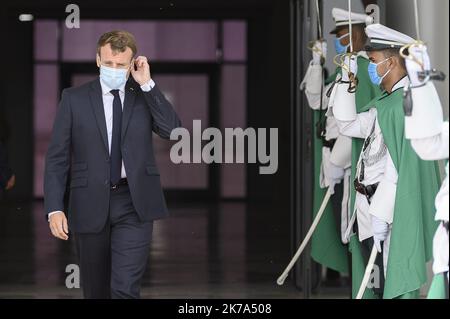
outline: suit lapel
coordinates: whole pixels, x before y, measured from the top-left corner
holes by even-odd
[[[103,103],[101,86],[98,78],[96,81],[92,82],[90,93],[91,106],[95,115],[96,120],[100,133],[102,137],[107,154],[109,154],[109,148],[107,134],[107,130],[105,116]]]
[[[125,134],[126,134],[127,129],[133,110],[136,94],[136,86],[132,85],[131,81],[128,81],[125,87],[125,95],[123,112],[122,121],[122,127],[121,138],[123,144]]]

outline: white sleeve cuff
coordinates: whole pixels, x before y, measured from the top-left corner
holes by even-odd
[[[405,116],[405,137],[408,139],[415,139],[431,137],[440,134],[443,121],[443,111],[441,102],[437,91],[433,83],[430,80],[426,85],[418,88],[412,88],[411,91],[413,107],[411,116]]]
[[[56,211],[49,213],[47,217],[48,217],[48,222],[50,220],[50,216],[58,213],[64,213],[61,211]]]
[[[331,150],[330,162],[336,166],[340,167],[344,169],[351,167],[352,144],[352,138],[340,134],[337,138],[334,146],[332,152]]]
[[[320,94],[322,87],[322,68],[320,65],[310,64],[310,65],[303,81],[306,91],[311,94],[320,95]],[[324,90],[324,94],[326,93]]]
[[[151,78],[150,81],[142,85],[141,86],[142,91],[147,92],[149,92],[155,85],[155,83]]]
[[[330,97],[330,103],[333,108],[333,114],[335,118],[339,121],[353,121],[357,118],[356,105],[356,97],[355,93],[348,93],[348,84],[344,83],[339,83],[335,85],[335,92],[332,101]]]
[[[371,202],[369,209],[369,214],[373,215],[389,224],[392,224],[394,215],[394,211],[397,185],[385,179],[380,182],[374,195]]]

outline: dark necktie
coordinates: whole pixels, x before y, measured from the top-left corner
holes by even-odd
[[[122,157],[121,150],[121,137],[122,115],[122,106],[119,94],[119,89],[109,91],[114,95],[113,106],[112,136],[111,147],[111,152],[110,156],[111,160],[110,175],[111,184],[116,185],[121,178]]]

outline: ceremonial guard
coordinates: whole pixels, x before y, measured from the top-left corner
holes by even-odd
[[[433,271],[435,276],[427,298],[449,298],[449,281],[448,277],[449,265],[449,168],[448,164],[449,152],[449,121],[444,121],[442,106],[436,90],[426,73],[431,71],[430,59],[425,45],[418,44],[410,47],[406,64],[411,83],[408,92],[411,97],[411,105],[407,106],[410,110],[405,118],[405,137],[411,140],[412,147],[423,160],[447,160],[445,169],[446,175],[435,201],[436,214],[435,219],[439,224],[433,239]]]
[[[312,44],[313,57],[300,88],[305,91],[309,106],[313,109],[316,132],[314,140],[314,188],[313,211],[317,213],[326,195],[327,189],[338,201],[342,196],[342,201],[336,205],[328,203],[312,238],[312,244],[311,255],[315,261],[327,267],[342,273],[349,273],[348,249],[344,244],[348,243],[345,236],[351,214],[350,202],[351,185],[352,139],[340,134],[335,120],[332,114],[327,112],[331,91],[335,84],[343,82],[349,83],[347,73],[342,74],[342,70],[339,65],[331,76],[324,80],[324,65],[327,54],[327,43],[322,39],[318,39]],[[369,63],[368,58],[363,50],[367,38],[364,31],[365,26],[373,20],[368,15],[351,12],[337,8],[333,8],[332,15],[336,27],[330,32],[336,35],[334,45],[337,55],[342,56],[353,50],[357,52],[358,57],[357,61],[362,71],[358,76],[359,82],[355,88],[359,109],[381,92],[377,86],[372,84],[366,71]],[[342,188],[336,189],[335,195],[335,185],[340,183],[344,184]],[[333,207],[340,206],[340,208],[333,211]]]
[[[331,109],[341,134],[354,138],[364,139],[363,146],[356,165],[356,174],[352,175],[356,192],[354,211],[349,226],[349,238],[358,238],[360,252],[353,250],[352,254],[359,258],[359,253],[366,265],[374,251],[379,253],[375,261],[375,270],[371,289],[366,291],[365,298],[418,298],[419,289],[426,281],[426,263],[431,257],[431,239],[436,227],[433,216],[432,204],[439,188],[438,163],[422,161],[413,150],[404,133],[403,89],[409,82],[404,59],[399,55],[399,49],[405,45],[415,41],[411,37],[379,24],[372,24],[365,29],[370,42],[366,49],[371,62],[366,70],[373,84],[382,86],[383,94],[375,98],[362,108],[358,109],[354,92],[344,83],[337,84],[333,91],[334,101]],[[345,61],[350,81],[360,71],[355,56],[346,56]]]

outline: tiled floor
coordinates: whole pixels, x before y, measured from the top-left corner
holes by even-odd
[[[181,204],[171,207],[172,217],[155,223],[153,241],[142,291],[142,298],[303,298],[302,294],[290,281],[281,287],[274,282],[289,260],[289,234],[281,230],[286,228],[281,219],[274,218],[275,212],[268,208],[250,208],[244,203],[225,202],[217,205],[207,205]],[[43,212],[43,205],[41,201],[31,203],[4,205],[0,207],[0,298],[82,298],[81,289],[67,289],[65,282],[68,275],[65,271],[68,265],[77,263],[76,253],[73,241],[63,242],[53,238],[50,234]],[[321,290],[321,294],[312,296],[316,298],[345,298],[348,290],[340,288],[335,290]]]

